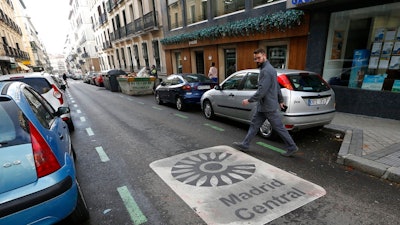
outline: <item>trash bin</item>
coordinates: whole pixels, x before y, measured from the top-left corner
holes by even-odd
[[[106,72],[104,78],[104,86],[108,89],[113,92],[117,92],[120,91],[119,82],[118,84],[117,77],[121,75],[126,75],[128,74],[124,71],[119,69],[112,69],[107,71]]]
[[[125,94],[132,95],[146,95],[153,94],[153,87],[155,79],[155,77],[137,77],[123,76],[119,76],[117,79],[121,88],[121,92]]]

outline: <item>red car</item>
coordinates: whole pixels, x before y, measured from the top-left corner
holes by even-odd
[[[101,73],[97,73],[99,74],[96,74],[95,79],[95,85],[100,87],[104,87],[103,78],[102,74]]]

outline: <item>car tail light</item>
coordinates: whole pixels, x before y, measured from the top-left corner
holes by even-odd
[[[285,88],[289,90],[294,90],[294,89],[292,85],[287,76],[288,75],[283,74],[283,75],[278,76],[278,83]]]
[[[53,96],[57,98],[59,101],[62,106],[64,99],[63,101],[63,97],[61,92],[53,83],[52,87],[54,91]]]
[[[30,129],[30,133],[32,145],[33,153],[34,160],[37,174],[38,177],[42,177],[52,173],[56,171],[60,168],[60,165],[56,158],[54,154],[47,143],[38,131],[33,125],[31,122],[29,125]]]
[[[294,125],[289,124],[285,124],[285,128],[289,130],[293,129]]]
[[[190,85],[186,85],[182,86],[182,89],[186,91],[191,91],[191,89],[192,89]]]

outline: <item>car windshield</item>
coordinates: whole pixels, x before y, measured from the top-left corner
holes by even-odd
[[[212,80],[205,76],[200,74],[184,74],[186,75],[182,75],[182,76],[188,83],[201,82],[212,82]]]
[[[7,98],[0,97],[0,119],[1,117],[0,124],[0,148],[10,146],[28,143],[30,142],[30,139],[27,119],[25,117],[22,112],[17,106],[14,101]]]
[[[294,74],[286,75],[292,84],[295,91],[317,92],[320,92],[329,90],[330,88],[327,84],[319,75],[315,74],[304,73],[300,73],[298,74]]]
[[[31,86],[38,92],[41,94],[42,94],[46,93],[52,89],[51,85],[45,78],[41,78],[39,77],[37,78],[16,78],[18,79],[13,78],[14,81],[18,80],[19,81],[23,82]]]

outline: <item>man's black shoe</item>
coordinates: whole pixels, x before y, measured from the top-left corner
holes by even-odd
[[[249,148],[244,146],[242,143],[238,142],[233,142],[233,146],[241,151],[245,152],[248,151]]]
[[[290,150],[285,151],[287,152],[281,153],[281,155],[288,157],[292,156],[292,155],[298,151],[298,150],[297,146],[296,149]]]

